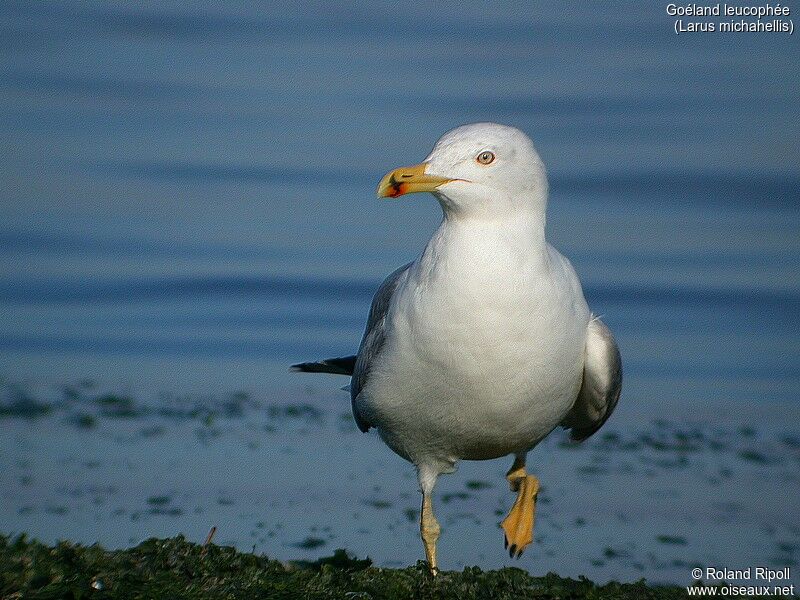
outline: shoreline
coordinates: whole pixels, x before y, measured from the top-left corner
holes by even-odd
[[[152,537],[167,538],[179,534],[201,541],[212,525],[218,526],[218,543],[286,559],[313,561],[337,547],[347,548],[385,568],[402,568],[422,557],[417,521],[419,500],[412,467],[383,446],[377,436],[360,434],[354,425],[345,393],[333,390],[252,396],[245,394],[147,397],[72,386],[44,395],[13,396],[8,389],[0,401],[0,421],[6,433],[0,444],[7,468],[0,471],[0,522],[6,535],[24,532],[49,544],[64,539],[124,549]],[[521,561],[511,561],[502,550],[502,534],[497,525],[514,500],[503,477],[508,461],[462,461],[456,474],[441,478],[433,498],[442,525],[441,554],[443,569],[517,567],[538,576],[553,570],[570,577],[586,576],[597,582],[648,580],[688,586],[693,567],[790,567],[794,577],[800,556],[799,499],[785,493],[800,481],[800,406],[788,403],[711,403],[693,407],[674,402],[646,402],[632,395],[603,429],[583,444],[570,444],[558,430],[530,454],[530,463],[542,482],[534,543]],[[750,543],[737,543],[745,530]]]

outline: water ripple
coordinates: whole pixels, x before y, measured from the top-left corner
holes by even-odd
[[[311,278],[288,276],[220,276],[171,277],[131,280],[105,281],[3,281],[0,285],[0,302],[12,305],[54,305],[86,302],[125,303],[199,298],[212,296],[226,298],[292,298],[312,300],[368,300],[380,284],[380,280],[332,278]],[[775,311],[786,314],[800,314],[800,294],[786,291],[751,288],[697,288],[693,287],[609,285],[599,286],[589,284],[584,289],[590,303],[625,305],[713,306]]]

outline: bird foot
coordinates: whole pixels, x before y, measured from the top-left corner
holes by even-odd
[[[535,512],[535,502],[539,487],[538,479],[530,474],[519,479],[518,492],[517,498],[508,515],[501,524],[505,534],[505,546],[512,558],[519,558],[527,547],[533,540],[533,531]]]

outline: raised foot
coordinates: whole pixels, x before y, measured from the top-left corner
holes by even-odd
[[[533,540],[533,531],[535,512],[535,502],[539,487],[538,479],[530,474],[518,479],[518,493],[517,498],[508,515],[501,524],[505,534],[505,546],[512,558],[519,558],[523,553],[525,549]]]

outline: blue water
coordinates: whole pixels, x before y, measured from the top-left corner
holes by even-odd
[[[800,383],[800,38],[783,34],[675,34],[661,3],[554,3],[446,3],[397,6],[387,2],[254,7],[244,2],[91,3],[3,2],[0,17],[0,377],[24,385],[57,385],[90,377],[107,389],[179,393],[224,393],[243,388],[260,397],[290,398],[310,385],[347,409],[342,379],[290,375],[286,367],[293,362],[351,353],[357,348],[371,295],[383,276],[418,254],[439,222],[439,208],[431,197],[413,196],[396,201],[376,201],[373,188],[387,169],[422,160],[441,133],[464,122],[491,120],[519,126],[532,137],[548,168],[551,186],[547,236],[575,264],[591,307],[615,330],[624,357],[626,382],[620,410],[670,418],[683,406],[708,402],[797,402]]]

